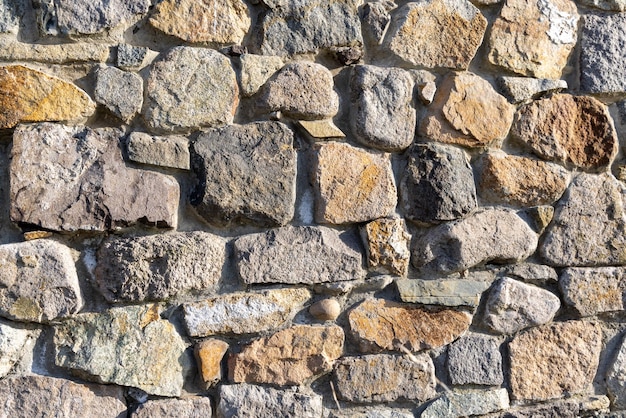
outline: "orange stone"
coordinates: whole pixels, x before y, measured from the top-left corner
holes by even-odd
[[[221,362],[229,346],[226,342],[215,339],[207,339],[196,344],[194,351],[198,365],[200,375],[207,388],[220,381],[222,377],[221,368]]]

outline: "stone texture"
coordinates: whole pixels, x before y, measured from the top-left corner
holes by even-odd
[[[577,40],[577,25],[579,17],[575,3],[569,0],[506,0],[498,18],[494,22],[488,42],[488,61],[495,65],[525,76],[556,79],[560,78]]]
[[[0,39],[0,60],[4,62],[17,61],[30,61],[53,64],[64,64],[80,62],[105,62],[109,59],[110,49],[108,46],[103,44],[83,43],[43,44],[32,44],[19,42],[8,38]]]
[[[380,354],[357,357],[344,357],[335,366],[335,378],[338,395],[341,399],[351,402],[363,403],[368,402],[393,402],[399,400],[409,400],[423,402],[432,398],[436,395],[435,388],[435,368],[431,359],[427,354],[418,354],[410,357]]]
[[[626,11],[626,2],[623,0],[580,0],[580,3],[588,6],[597,8],[602,10],[611,11],[622,12]]]
[[[96,77],[95,91],[94,93],[96,102],[104,106],[112,113],[126,123],[130,122],[141,110],[143,99],[143,80],[139,75],[132,73],[123,71],[114,67],[102,67],[97,70]]]
[[[138,132],[132,132],[128,137],[126,150],[130,161],[164,167],[175,168],[186,170],[190,170],[190,161],[189,142],[187,138],[180,136],[174,136],[160,137]]]
[[[282,58],[277,56],[269,56],[248,54],[244,54],[239,57],[241,69],[241,91],[244,96],[251,96],[258,92],[265,83],[279,70],[283,67],[284,63]]]
[[[302,127],[305,132],[315,141],[317,140],[340,139],[345,138],[345,134],[333,123],[332,119],[326,119],[328,120],[306,121],[302,120],[298,121],[298,125]]]
[[[11,218],[14,222],[22,222],[57,231],[76,231],[80,230],[103,231],[140,222],[160,227],[176,227],[180,189],[177,181],[172,177],[159,173],[127,168],[118,145],[122,132],[111,128],[68,127],[55,124],[45,123],[33,125],[22,125],[16,129],[13,138],[12,158],[10,170]]]
[[[400,184],[401,204],[407,219],[422,223],[437,223],[461,218],[467,215],[477,208],[476,191],[473,172],[469,162],[469,156],[459,148],[433,143],[414,145],[406,154],[408,158],[408,163]]]
[[[362,352],[372,352],[384,350],[402,351],[400,347],[413,351],[435,348],[449,344],[465,332],[469,327],[471,320],[471,316],[464,312],[452,310],[443,310],[432,312],[419,308],[382,299],[368,299],[358,305],[348,313],[348,319],[352,335]]]
[[[336,320],[341,312],[341,306],[337,300],[328,298],[320,300],[312,304],[309,309],[309,312],[315,319],[325,321],[329,320],[332,321]]]
[[[184,353],[186,345],[171,323],[160,318],[160,309],[158,305],[143,305],[114,308],[102,313],[88,313],[77,315],[54,327],[55,365],[68,370],[84,379],[138,388],[150,394],[160,396],[180,396],[183,384],[183,372],[189,365]]]
[[[194,352],[200,377],[207,388],[212,386],[219,382],[222,378],[221,362],[229,347],[228,343],[221,340],[213,339],[207,339],[197,343],[194,348]]]
[[[352,418],[356,417],[379,418],[414,418],[415,416],[412,411],[408,409],[390,408],[384,406],[372,405],[368,405],[367,407],[353,408],[344,408],[343,406],[341,410],[324,410],[329,414],[324,416],[324,418]]]
[[[20,22],[20,15],[22,15],[24,11],[24,4],[22,0],[0,0],[0,33],[17,33]]]
[[[328,372],[332,369],[334,362],[343,354],[344,332],[340,326],[318,326],[296,325],[269,336],[256,340],[243,348],[241,352],[230,356],[228,362],[229,380],[236,383],[268,383],[276,385],[301,385],[324,373]]]
[[[619,267],[581,268],[574,267],[564,269],[559,279],[559,285],[565,303],[575,308],[581,316],[592,316],[600,313],[625,310],[624,298],[626,294],[626,269]]]
[[[527,281],[555,281],[559,278],[555,269],[549,266],[528,262],[507,267],[504,272],[507,276]]]
[[[140,405],[131,416],[133,418],[211,418],[212,414],[211,403],[210,398],[206,397],[189,397],[191,398],[176,399],[150,400]]]
[[[479,305],[482,293],[490,287],[491,281],[460,279],[453,279],[439,278],[435,280],[410,279],[398,280],[396,282],[401,301],[428,305],[459,306],[465,306],[476,307]]]
[[[395,4],[391,4],[388,2],[380,1],[382,2],[369,2],[364,4],[362,10],[362,27],[363,33],[367,36],[376,44],[381,44],[387,31],[391,21],[391,16],[388,12],[395,7]]]
[[[8,321],[0,321],[0,378],[4,378],[19,362],[25,354],[27,344],[34,339],[34,333],[26,329],[17,327],[12,323]],[[2,408],[0,405],[0,413],[2,413]]]
[[[146,83],[146,94],[143,116],[148,126],[158,132],[188,131],[202,127],[220,126],[232,123],[234,114],[238,104],[238,86],[235,73],[228,59],[216,51],[209,49],[179,46],[172,49],[160,60],[152,64]]]
[[[445,394],[426,407],[420,416],[422,418],[456,418],[468,416],[480,416],[509,408],[509,398],[507,390],[504,387],[499,389],[483,390],[470,389]]]
[[[419,127],[419,133],[426,138],[441,142],[460,145],[468,147],[483,147],[503,138],[507,135],[513,119],[515,108],[504,97],[497,93],[487,81],[469,71],[458,73],[449,73],[440,84],[433,101]]]
[[[500,342],[495,338],[490,336],[478,334],[470,334],[460,338],[449,346],[448,353],[447,370],[453,385],[471,385],[469,384],[481,385],[500,386],[504,380],[502,368],[502,357],[499,350]]]
[[[502,76],[498,78],[498,84],[501,90],[511,103],[520,103],[528,100],[535,99],[544,94],[565,90],[569,87],[566,80],[542,79],[523,77]]]
[[[616,409],[626,409],[626,387],[624,383],[626,375],[626,345],[624,339],[623,339],[614,358],[607,371],[606,378],[607,391],[612,400],[612,406]]]
[[[143,64],[149,48],[144,47],[126,44],[121,44],[117,46],[116,65],[120,68],[126,70],[135,69],[141,67]]]
[[[554,207],[550,205],[543,205],[541,206],[532,207],[524,209],[520,212],[522,216],[526,217],[526,218],[531,226],[537,233],[541,235],[545,230],[552,220],[554,216]]]
[[[417,67],[438,68],[467,69],[483,39],[487,25],[487,21],[478,9],[467,0],[428,0],[419,2],[411,2],[399,8],[395,13],[383,45],[391,52],[403,60]]]
[[[221,385],[219,392],[219,403],[217,409],[217,418],[246,417],[265,417],[288,418],[296,417],[307,418],[318,418],[322,416],[323,408],[321,395],[308,395],[293,389],[279,390],[271,388],[245,384],[237,385]]]
[[[320,223],[340,224],[360,222],[364,222],[391,215],[397,205],[397,192],[389,154],[371,152],[343,143],[332,142],[323,144],[316,144],[316,153],[314,166],[315,218]]]
[[[411,76],[407,71],[397,68],[384,68],[367,65],[357,65],[352,68],[350,83],[351,102],[350,109],[350,119],[352,130],[357,140],[366,146],[387,151],[400,151],[406,148],[413,142],[416,122],[416,112],[412,105],[413,97],[414,82]]]
[[[370,267],[380,271],[402,276],[406,276],[408,271],[410,255],[409,244],[411,238],[407,230],[404,219],[400,218],[381,218],[368,223],[361,227],[361,235],[365,246],[369,268]]]
[[[0,68],[0,129],[14,128],[17,124],[24,122],[57,121],[77,122],[92,114],[95,109],[95,105],[86,93],[70,83],[36,70],[19,65],[11,65]]]

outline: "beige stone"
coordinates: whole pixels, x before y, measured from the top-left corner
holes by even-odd
[[[271,76],[284,66],[283,58],[276,56],[271,56],[248,54],[244,54],[240,56],[241,72],[241,91],[244,96],[251,96],[258,92],[261,87],[268,81]]]
[[[401,276],[405,276],[408,271],[410,256],[409,246],[410,236],[407,230],[404,219],[398,218],[395,219],[383,218],[368,223],[361,228],[361,232],[368,257],[368,263],[370,267],[381,269],[385,272]]]
[[[110,47],[104,44],[84,43],[38,44],[31,44],[19,42],[3,38],[0,42],[0,61],[8,62],[15,61],[32,61],[53,64],[61,64],[81,62],[105,62],[109,60],[110,56]]]
[[[209,339],[198,342],[195,346],[194,351],[200,376],[207,388],[220,381],[222,377],[221,362],[229,347],[228,343],[221,340],[213,339]]]
[[[341,312],[341,307],[338,301],[335,299],[328,298],[330,299],[323,299],[312,304],[309,309],[309,313],[315,318],[319,320],[329,320],[334,321],[338,317]]]
[[[345,134],[333,123],[332,118],[327,120],[309,121],[298,121],[299,124],[309,136],[315,140],[319,140],[339,138],[345,138]]]

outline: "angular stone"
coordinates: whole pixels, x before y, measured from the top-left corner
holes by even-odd
[[[196,210],[207,222],[219,225],[228,225],[232,223],[251,223],[261,226],[286,225],[294,216],[296,180],[296,153],[293,147],[293,132],[285,125],[278,122],[257,122],[244,125],[232,125],[222,128],[217,128],[201,133],[193,143],[191,149],[192,167],[199,181],[190,199]]]
[[[529,263],[521,263],[505,268],[505,274],[510,277],[528,281],[555,281],[559,278],[555,269],[549,266],[538,264],[527,262]]]
[[[42,44],[32,44],[20,42],[7,38],[0,40],[0,58],[3,62],[20,61],[30,61],[53,64],[63,64],[81,62],[105,62],[109,59],[110,51],[109,46],[104,44],[84,43]]]
[[[175,168],[186,170],[190,170],[190,161],[189,142],[187,138],[179,136],[158,137],[139,132],[132,132],[128,138],[126,150],[130,161],[164,167]]]
[[[112,113],[126,123],[130,122],[136,114],[140,112],[143,101],[143,79],[135,73],[125,72],[114,67],[100,67],[96,73],[95,98],[96,102],[106,107]]]
[[[409,279],[397,280],[396,283],[401,301],[428,305],[459,306],[466,306],[475,307],[479,305],[482,293],[490,287],[491,281],[460,279],[439,279],[433,280]]]
[[[365,247],[369,266],[378,270],[401,276],[406,276],[408,269],[410,256],[409,243],[411,238],[406,228],[405,219],[397,218],[382,218],[368,223],[361,228],[361,233]]]
[[[388,12],[395,7],[395,4],[390,4],[382,1],[380,2],[371,2],[363,4],[362,15],[363,33],[370,37],[375,44],[381,44],[387,31],[391,21],[391,16]]]
[[[244,96],[251,96],[258,92],[263,85],[279,70],[283,67],[284,63],[282,58],[277,56],[270,56],[247,54],[240,55],[241,75],[241,91]]]
[[[316,144],[316,158],[314,168],[314,182],[316,207],[315,212],[315,219],[320,223],[340,224],[360,222],[364,222],[391,215],[397,205],[397,192],[389,154],[371,152],[343,143],[332,142],[323,144]]]
[[[333,123],[332,119],[327,120],[307,121],[301,120],[297,122],[304,130],[313,140],[317,140],[338,139],[345,138],[345,134],[337,127]]]
[[[311,296],[310,292],[304,288],[267,290],[260,293],[237,293],[219,296],[202,301],[183,304],[185,326],[190,336],[195,337],[200,337],[218,334],[239,334],[256,333],[279,328],[292,319],[302,306]]]
[[[519,213],[525,217],[533,228],[539,235],[543,234],[543,233],[552,220],[554,216],[554,207],[549,205],[543,205],[524,209]]]
[[[0,33],[17,33],[20,22],[20,17],[24,12],[24,4],[22,0],[0,0]]]
[[[620,311],[625,309],[624,300],[626,293],[626,269],[621,267],[578,268],[573,267],[564,270],[559,279],[559,286],[565,302],[576,309],[581,316],[590,316],[605,312]]]
[[[25,349],[30,340],[34,339],[34,333],[26,329],[17,327],[9,321],[0,321],[0,378],[4,378],[9,373],[25,354]],[[0,406],[0,413],[3,412]]]
[[[626,376],[626,345],[624,340],[622,340],[617,353],[607,371],[606,378],[607,390],[612,400],[612,404],[615,409],[626,409],[626,388],[624,376]]]
[[[454,147],[432,143],[414,145],[407,153],[408,163],[401,181],[400,190],[402,206],[407,219],[422,223],[437,223],[462,218],[477,208],[476,189],[472,169],[469,163],[469,157],[464,151]]]
[[[12,128],[21,123],[27,122],[56,121],[77,122],[91,115],[96,107],[87,94],[72,84],[39,71],[19,65],[10,65],[0,68],[0,129]]]
[[[183,384],[183,372],[189,365],[185,353],[186,345],[171,323],[160,318],[161,308],[156,305],[143,305],[114,308],[102,313],[87,313],[78,315],[55,326],[54,331],[55,362],[57,366],[67,369],[84,379],[138,388],[150,394],[160,396],[180,396]]]
[[[350,118],[352,130],[357,140],[366,146],[387,151],[401,151],[406,148],[412,143],[415,134],[416,112],[412,105],[414,83],[412,77],[407,71],[397,68],[385,68],[367,65],[357,65],[352,68],[350,83],[351,103],[350,109],[351,113]]]
[[[524,77],[501,76],[498,79],[499,86],[504,95],[509,99],[511,103],[518,103],[537,98],[545,93],[556,92],[569,88],[566,80],[541,79]]]
[[[76,231],[80,230],[103,231],[140,222],[160,227],[176,227],[180,189],[177,181],[172,177],[159,173],[128,168],[124,163],[118,144],[123,132],[109,128],[92,129],[85,127],[68,127],[56,124],[45,123],[33,125],[22,125],[17,128],[13,136],[12,160],[10,170],[11,208],[11,219],[15,222],[22,222],[57,231]]]
[[[580,4],[581,3],[587,6],[594,7],[602,10],[611,11],[622,12],[626,11],[626,1],[622,0],[580,0]]]
[[[351,402],[393,402],[399,400],[409,400],[421,402],[427,401],[435,396],[435,368],[431,359],[427,354],[417,354],[410,357],[382,354],[357,357],[344,357],[336,364],[334,373],[338,395],[341,399]]]
[[[341,306],[336,299],[322,299],[312,304],[309,309],[309,313],[316,319],[325,321],[329,320],[332,321],[336,320],[341,312]]]
[[[149,400],[138,407],[132,415],[132,418],[211,418],[212,414],[211,403],[210,398],[206,397],[187,397],[189,398],[177,399]]]
[[[538,401],[561,397],[565,395],[586,391],[591,384],[598,366],[600,353],[602,348],[602,334],[599,327],[593,323],[578,321],[570,321],[534,328],[519,334],[509,343],[509,352],[511,368],[511,393],[513,399]]]
[[[163,59],[153,64],[148,75],[146,87],[146,96],[144,108],[144,118],[149,127],[156,131],[189,131],[199,128],[226,125],[231,123],[239,101],[238,94],[238,86],[235,73],[228,58],[213,50],[180,46],[170,50]]]
[[[140,68],[143,64],[149,48],[126,44],[121,44],[117,46],[117,51],[116,62],[117,66],[126,70]]]
[[[205,385],[206,389],[219,382],[222,378],[221,362],[229,347],[228,343],[215,339],[208,339],[200,342],[195,345],[194,352],[196,359],[200,376]]]
[[[343,354],[344,333],[341,327],[335,325],[329,326],[318,326],[296,325],[269,336],[256,340],[243,348],[241,352],[230,356],[228,362],[229,380],[236,383],[265,383],[277,385],[301,385],[324,373],[328,372],[332,369],[334,362]]]
[[[296,389],[277,390],[272,388],[245,384],[222,385],[219,390],[219,403],[217,409],[217,418],[244,417],[264,417],[287,418],[297,417],[306,418],[318,418],[322,416],[323,408],[322,397],[316,394],[308,395],[300,392]]]
[[[466,72],[459,73],[449,73],[440,84],[433,102],[419,127],[419,132],[422,136],[436,141],[470,147],[484,147],[497,140],[503,139],[507,134],[512,123],[515,109],[504,97],[497,93],[487,81],[472,73]]]
[[[432,312],[419,308],[382,299],[368,299],[358,305],[347,314],[352,334],[362,352],[372,352],[384,350],[401,351],[401,346],[411,351],[417,351],[439,347],[449,344],[465,332],[471,323],[471,316],[464,312],[452,310],[443,310]]]
[[[480,416],[509,408],[509,398],[507,390],[503,388],[489,390],[471,389],[446,393],[429,405],[423,411],[420,417],[425,418],[456,418],[468,416]]]
[[[499,350],[500,343],[496,338],[485,335],[477,334],[472,334],[463,336],[449,346],[448,353],[447,370],[453,385],[466,385],[470,384],[481,385],[500,386],[504,380],[502,368],[502,357]]]
[[[560,78],[577,40],[577,25],[579,17],[575,3],[570,0],[506,0],[498,18],[494,22],[488,42],[488,60],[493,64],[522,75],[535,77],[556,79]]]
[[[467,0],[428,0],[419,2],[411,2],[399,8],[395,13],[383,45],[391,52],[403,60],[417,67],[438,68],[467,69],[483,39],[487,25],[487,21],[480,11]]]

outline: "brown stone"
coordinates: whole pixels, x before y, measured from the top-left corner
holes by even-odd
[[[338,301],[334,299],[324,299],[313,303],[309,309],[309,312],[315,319],[327,321],[326,320],[334,321],[338,317],[341,312],[341,307]]]
[[[207,388],[220,381],[222,377],[221,362],[229,347],[227,343],[221,340],[213,339],[207,339],[196,344],[194,348],[194,352],[198,366],[200,376]]]
[[[410,256],[409,246],[410,236],[407,230],[404,219],[397,218],[395,219],[383,218],[368,223],[360,229],[368,256],[368,263],[370,267],[381,269],[385,272],[401,276],[405,276],[408,271]]]

